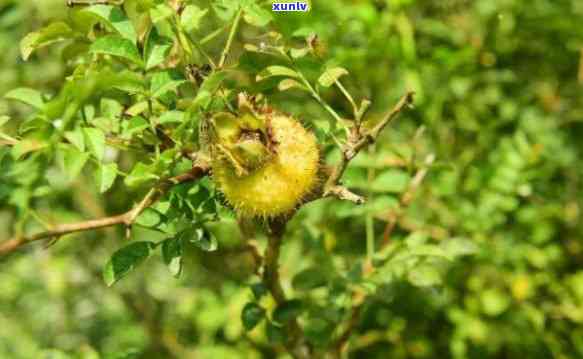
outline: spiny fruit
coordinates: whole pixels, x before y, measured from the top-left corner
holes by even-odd
[[[239,113],[235,115],[224,113],[217,114],[211,119],[208,149],[210,153],[213,178],[221,192],[238,213],[245,217],[254,217],[271,218],[286,214],[294,210],[314,188],[318,181],[319,153],[315,136],[307,130],[294,118],[277,112],[265,105],[258,107],[254,99],[242,94],[239,98]]]

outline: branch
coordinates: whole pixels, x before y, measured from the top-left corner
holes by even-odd
[[[209,169],[207,164],[203,163],[199,163],[193,167],[191,171],[162,181],[152,189],[148,193],[137,206],[125,213],[113,216],[76,223],[58,225],[47,231],[42,232],[26,237],[16,237],[0,243],[0,257],[5,256],[15,251],[21,247],[29,243],[49,238],[58,238],[67,234],[109,227],[114,225],[123,224],[129,227],[134,223],[136,219],[143,211],[154,203],[174,185],[199,179],[207,175]]]
[[[389,244],[392,233],[394,230],[397,223],[402,215],[402,209],[409,206],[413,200],[416,193],[427,174],[431,165],[432,165],[435,160],[435,155],[431,154],[425,158],[424,167],[418,170],[405,192],[401,196],[399,200],[399,206],[396,210],[397,212],[390,211],[388,217],[387,223],[383,235],[383,247]]]
[[[264,268],[262,280],[264,284],[268,289],[278,306],[286,301],[286,297],[281,284],[278,265],[282,241],[286,223],[285,220],[277,220],[269,222],[268,244],[264,256]],[[305,342],[303,331],[294,317],[288,324],[289,338],[286,344],[287,351],[296,359],[307,359],[311,358],[311,349]]]
[[[383,118],[378,124],[368,131],[361,133],[358,124],[352,129],[351,136],[343,147],[342,152],[342,157],[340,161],[333,170],[332,173],[325,183],[322,197],[327,197],[334,196],[341,199],[350,200],[358,204],[362,198],[352,193],[347,189],[339,185],[341,179],[350,161],[363,149],[377,140],[380,134],[388,124],[407,108],[412,106],[414,98],[414,91],[409,91],[398,102]]]

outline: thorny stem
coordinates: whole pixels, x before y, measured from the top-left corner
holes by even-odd
[[[225,47],[222,52],[220,60],[218,64],[218,68],[222,68],[225,64],[226,59],[229,52],[236,33],[238,28],[238,27],[243,11],[241,7],[237,12],[230,31],[229,34]]]
[[[103,218],[90,220],[76,223],[58,225],[51,229],[29,236],[18,236],[6,241],[0,242],[0,257],[10,254],[26,244],[37,241],[49,238],[58,238],[64,235],[72,233],[98,229],[112,226],[122,224],[129,227],[133,224],[138,216],[147,208],[157,201],[161,195],[168,191],[173,185],[200,179],[208,174],[209,169],[207,164],[200,163],[187,173],[170,178],[162,181],[149,192],[136,207],[122,214]]]

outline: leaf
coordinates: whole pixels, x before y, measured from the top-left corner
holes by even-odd
[[[267,10],[258,5],[255,1],[250,1],[242,7],[244,7],[243,17],[246,22],[254,26],[259,27],[263,27],[269,24],[273,20],[273,16],[270,11]]]
[[[173,45],[173,43],[171,39],[165,37],[161,37],[158,33],[157,29],[154,27],[150,32],[147,41],[145,45],[145,49],[144,53],[146,70],[149,70],[165,62],[166,59]]]
[[[120,8],[109,5],[98,4],[88,7],[84,11],[96,15],[99,19],[119,33],[124,38],[128,40],[133,44],[135,44],[137,39],[137,35],[132,23]]]
[[[251,289],[255,298],[258,300],[259,300],[264,296],[268,294],[268,290],[264,284],[260,282],[259,282],[251,285]]]
[[[303,303],[299,300],[290,300],[284,302],[278,306],[275,310],[273,314],[273,320],[279,323],[284,324],[295,318],[300,315],[303,310]]]
[[[129,175],[125,178],[124,183],[129,187],[136,187],[144,184],[150,181],[157,180],[159,177],[156,175],[151,167],[139,161],[134,167]]]
[[[21,57],[26,61],[34,51],[45,46],[72,38],[74,34],[73,30],[65,22],[55,22],[36,32],[29,33],[26,37],[24,37],[20,44]]]
[[[215,236],[211,233],[205,228],[201,227],[195,227],[184,230],[177,236],[181,239],[189,242],[194,244],[200,249],[204,251],[209,252],[215,251],[218,247],[218,243]]]
[[[174,12],[172,8],[166,4],[162,3],[151,9],[150,12],[152,23],[156,24],[169,18],[173,16]]]
[[[241,316],[242,321],[244,326],[247,331],[254,329],[265,317],[265,309],[260,306],[257,303],[251,302],[246,304],[242,311]]]
[[[223,21],[227,21],[231,20],[239,9],[240,5],[240,0],[215,0],[212,5],[213,9],[218,17]]]
[[[67,140],[81,151],[85,151],[85,141],[83,132],[81,128],[77,126],[74,130],[65,132],[64,136]]]
[[[129,40],[116,35],[108,35],[97,39],[90,47],[90,52],[115,56],[128,60],[140,66],[143,66],[143,62],[136,46],[136,45]]]
[[[414,268],[409,272],[408,277],[409,282],[414,285],[420,287],[424,287],[433,286],[441,284],[442,280],[441,276],[439,272],[436,267],[426,264],[422,265]]]
[[[304,85],[293,79],[284,79],[279,83],[278,88],[281,91],[285,91],[290,89],[295,88],[306,91],[308,91],[308,90]]]
[[[71,180],[75,179],[80,173],[90,157],[89,153],[81,152],[73,146],[67,145],[62,146],[63,162],[63,168],[67,175]]]
[[[150,90],[154,98],[160,97],[171,91],[175,91],[179,86],[186,82],[185,78],[182,74],[175,70],[158,71],[152,76]]]
[[[311,268],[308,268],[295,275],[292,281],[292,285],[294,289],[302,291],[306,291],[314,289],[320,287],[325,286],[327,282],[327,278],[321,269],[315,267]]]
[[[115,252],[105,266],[103,272],[103,276],[105,283],[109,286],[111,286],[128,274],[149,257],[155,247],[155,243],[144,241],[138,241],[140,242],[135,242],[128,245]]]
[[[208,13],[208,9],[201,10],[198,6],[194,5],[187,5],[184,9],[182,13],[180,18],[180,22],[184,29],[188,32],[199,29],[202,18]]]
[[[304,57],[305,56],[310,53],[310,48],[308,47],[304,47],[306,48],[294,48],[290,49],[290,53],[291,57],[295,59]]]
[[[85,140],[91,153],[97,158],[99,162],[103,161],[104,156],[105,152],[105,135],[102,130],[96,128],[88,127],[83,128],[83,132],[85,136]]]
[[[331,68],[326,70],[319,78],[318,80],[319,84],[325,87],[329,87],[335,83],[340,77],[348,74],[347,70],[341,67],[334,67],[336,68]]]
[[[181,123],[183,122],[185,117],[185,113],[181,111],[167,111],[161,115],[158,119],[157,123],[160,124],[177,123]]]
[[[163,260],[166,265],[171,273],[175,277],[179,277],[182,271],[182,265],[183,261],[182,256],[183,252],[182,241],[176,238],[169,238],[162,242],[162,248],[161,246],[162,256]]]
[[[5,124],[10,120],[10,117],[6,115],[2,115],[1,117],[0,115],[0,127],[1,127]]]
[[[145,227],[152,228],[156,227],[162,221],[162,217],[160,213],[152,208],[145,208],[136,219],[135,222],[137,224]]]
[[[97,181],[100,191],[100,193],[104,193],[110,189],[114,182],[117,176],[118,167],[116,163],[111,163],[99,166],[97,173]]]
[[[290,68],[284,66],[274,65],[266,68],[259,73],[256,77],[256,81],[261,81],[267,78],[275,76],[283,76],[295,78],[299,78],[300,77],[296,71]]]
[[[454,257],[461,256],[470,255],[474,254],[478,252],[479,248],[474,242],[468,239],[460,238],[453,238],[443,241],[441,244],[443,251],[449,255]]]
[[[3,96],[7,99],[15,100],[29,105],[37,109],[42,109],[44,105],[44,101],[43,101],[41,93],[33,89],[27,88],[18,88],[8,92]]]
[[[206,109],[210,105],[213,96],[225,78],[227,73],[221,71],[213,73],[204,80],[199,89],[191,107],[190,110],[195,110],[199,108]]]

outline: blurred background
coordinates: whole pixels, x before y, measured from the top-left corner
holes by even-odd
[[[448,238],[469,238],[477,253],[452,262],[437,285],[420,287],[403,280],[368,305],[354,333],[353,358],[583,358],[583,228],[581,204],[583,197],[581,155],[583,144],[583,0],[314,0],[308,14],[278,14],[272,27],[290,39],[314,32],[321,41],[324,61],[344,67],[351,75],[342,79],[351,93],[373,100],[372,117],[379,117],[407,88],[417,91],[415,109],[392,124],[375,146],[359,156],[345,175],[346,184],[369,197],[365,207],[328,199],[305,206],[291,223],[280,266],[287,290],[292,291],[292,280],[298,273],[344,275],[366,255],[366,242],[441,241]],[[187,253],[183,276],[175,280],[159,260],[153,260],[111,289],[101,280],[101,268],[122,239],[122,228],[79,234],[48,249],[36,244],[0,261],[0,358],[270,358],[279,356],[267,345],[263,333],[245,333],[240,318],[241,309],[252,295],[248,285],[253,282],[253,259],[247,254],[229,250],[241,241],[235,219],[227,217],[214,225],[220,248],[211,254]],[[64,0],[0,0],[0,95],[21,85],[54,94],[71,69],[61,58],[62,46],[44,48],[24,63],[17,44],[27,34],[54,20],[68,17]],[[83,175],[37,205],[42,217],[58,223],[122,212],[139,195],[125,192],[120,184],[104,196],[93,189],[91,175]],[[294,296],[308,295],[314,301],[314,313],[306,323],[307,334],[314,343],[325,341],[335,327],[334,319],[318,318],[335,298],[326,288],[305,295],[297,287]],[[265,91],[277,106],[304,118],[327,116],[304,94]],[[0,182],[0,241],[11,237],[17,204],[7,199],[13,188]],[[0,113],[16,118],[28,115],[29,108],[0,98]],[[343,115],[349,116],[351,109],[340,95],[331,90],[323,95]],[[436,159],[419,186],[410,191],[421,162],[433,154]],[[260,66],[253,54],[245,53],[239,60],[244,67]],[[238,40],[254,42],[255,32],[244,27]],[[134,236],[147,239],[157,238],[154,232],[142,230]],[[38,176],[53,176],[56,183],[67,182],[54,173],[38,172]],[[410,201],[403,207],[403,193],[413,193]]]

